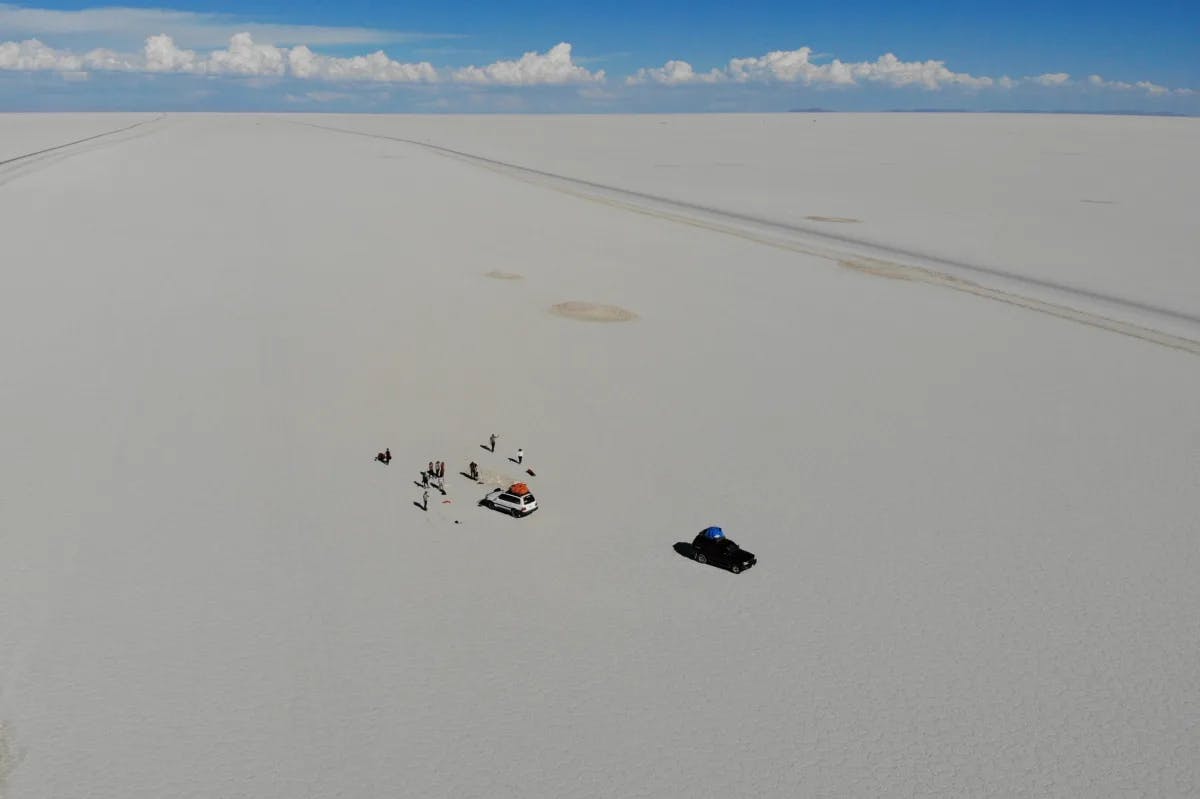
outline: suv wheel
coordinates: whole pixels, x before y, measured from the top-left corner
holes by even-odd
[[[741,567],[735,564],[736,565],[732,565],[730,569],[732,573],[736,574],[740,573],[741,569]]]
[[[705,564],[707,563],[707,557],[702,553],[696,553],[696,560],[698,563]]]

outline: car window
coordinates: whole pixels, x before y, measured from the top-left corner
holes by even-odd
[[[501,493],[499,497],[500,500],[510,502],[518,502],[518,498],[514,495],[506,493]]]
[[[534,499],[533,495],[525,495],[522,500],[525,504],[533,503]]]

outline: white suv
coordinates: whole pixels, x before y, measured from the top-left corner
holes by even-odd
[[[537,510],[537,501],[531,493],[519,495],[500,489],[493,489],[478,504],[519,517],[523,517]]]

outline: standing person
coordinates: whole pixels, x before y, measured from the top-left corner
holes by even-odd
[[[439,461],[437,465],[439,481],[440,480],[444,479],[445,473],[445,463]]]
[[[517,463],[522,465],[523,461],[523,448],[518,448],[517,453]]]
[[[390,448],[385,448],[384,457],[384,464],[390,464],[392,457],[390,453]]]
[[[425,471],[421,471],[421,482],[423,488],[428,488],[429,484],[429,472]]]
[[[470,477],[474,480],[478,480],[478,467],[476,462],[472,461],[469,465],[469,473]]]
[[[432,461],[428,463],[428,471],[431,477],[436,474],[435,469],[435,465]]]
[[[427,512],[428,508],[428,502],[429,494],[428,490],[424,490],[422,497],[422,509]]]
[[[490,450],[493,454],[495,451],[497,438],[496,434],[492,433],[489,438],[490,444]]]

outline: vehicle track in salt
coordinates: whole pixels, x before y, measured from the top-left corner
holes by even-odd
[[[321,124],[288,120],[289,124],[419,147],[434,153],[488,169],[522,181],[617,208],[731,235],[774,247],[815,256],[866,274],[939,286],[1200,355],[1200,316],[1065,284],[1025,276],[991,267],[968,264],[850,236],[580,179],[473,154],[424,141]]]
[[[72,149],[91,142],[114,137],[165,118],[166,114],[160,114],[150,119],[144,119],[129,125],[91,135],[86,137],[0,160],[0,187],[19,176],[28,174],[30,165],[35,164],[45,166],[56,162],[60,158],[79,153],[90,151],[90,147],[77,150]],[[127,137],[116,141],[127,141],[135,137]]]

